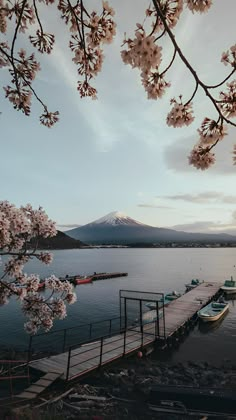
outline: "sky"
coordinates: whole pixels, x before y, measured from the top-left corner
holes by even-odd
[[[13,109],[4,96],[0,95],[0,158],[1,200],[7,200],[18,206],[30,203],[35,207],[42,206],[50,217],[56,221],[59,229],[64,230],[88,223],[113,211],[120,211],[143,223],[159,227],[173,227],[177,229],[196,232],[231,232],[236,234],[236,168],[232,163],[232,152],[236,131],[233,127],[215,151],[217,160],[215,166],[206,171],[201,171],[189,166],[187,157],[197,140],[197,130],[205,116],[215,118],[214,110],[205,95],[199,92],[194,100],[195,123],[185,128],[171,128],[166,125],[166,116],[170,109],[169,99],[180,94],[188,100],[194,88],[194,80],[178,58],[166,77],[171,86],[164,97],[159,101],[148,100],[140,80],[139,71],[123,64],[120,57],[121,46],[125,33],[132,38],[136,22],[143,22],[144,14],[149,2],[142,0],[113,0],[109,2],[116,10],[117,34],[112,44],[106,46],[103,70],[93,83],[98,91],[98,101],[80,98],[75,86],[78,78],[68,46],[68,37],[55,9],[43,14],[43,24],[48,31],[54,30],[57,39],[53,54],[48,57],[40,56],[42,70],[34,83],[34,87],[47,104],[50,110],[60,110],[60,122],[50,130],[41,126],[38,120],[40,109],[37,103],[33,102],[31,117],[26,117]],[[228,68],[221,63],[221,54],[235,44],[235,21],[236,5],[235,0],[213,0],[213,6],[207,14],[195,15],[188,11],[183,14],[175,30],[176,39],[183,51],[204,81],[210,84],[219,83],[228,73]],[[168,39],[163,41],[164,68],[173,51]],[[1,85],[6,85],[10,79],[6,71],[1,69]],[[23,36],[18,41],[18,45],[26,47],[29,52],[32,48]],[[101,2],[89,0],[89,4],[97,6]]]

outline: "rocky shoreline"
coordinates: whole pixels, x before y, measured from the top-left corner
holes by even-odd
[[[229,361],[224,361],[220,367],[213,366],[206,362],[193,362],[181,363],[161,362],[151,357],[139,358],[135,355],[107,368],[102,368],[94,374],[79,382],[71,384],[65,389],[58,386],[45,394],[30,406],[20,409],[17,419],[52,420],[72,419],[91,420],[120,420],[127,419],[131,420],[144,419],[189,419],[189,414],[170,414],[152,411],[145,402],[150,391],[155,385],[186,387],[215,390],[222,389],[236,392],[236,366]],[[233,418],[220,416],[219,418]]]

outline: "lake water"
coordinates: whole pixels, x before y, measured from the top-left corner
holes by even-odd
[[[45,266],[38,262],[32,261],[24,267],[27,273],[38,273],[43,277],[53,273],[59,276],[82,274],[80,275],[90,274],[94,272],[128,272],[128,277],[124,277],[99,281],[89,284],[76,287],[78,301],[68,308],[68,316],[64,321],[55,321],[55,328],[59,329],[119,316],[119,290],[124,289],[157,292],[169,292],[173,290],[185,291],[184,285],[193,278],[197,278],[207,281],[222,281],[232,275],[236,277],[236,252],[235,248],[209,249],[204,248],[192,249],[126,249],[97,249],[54,251],[54,262],[49,266]],[[170,356],[174,361],[203,360],[217,364],[221,363],[224,358],[236,363],[236,301],[231,300],[229,312],[222,322],[210,326],[198,324],[175,351]],[[28,345],[28,337],[23,328],[24,318],[20,311],[17,303],[13,300],[6,306],[0,308],[1,346],[24,348]]]

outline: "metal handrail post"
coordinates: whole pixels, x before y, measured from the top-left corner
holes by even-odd
[[[166,334],[165,321],[165,312],[164,297],[164,293],[163,295],[163,324],[164,334],[164,338],[166,338]]]
[[[144,339],[143,334],[143,326],[142,324],[141,333],[141,347],[143,347],[144,342],[143,341],[143,337]]]
[[[66,381],[68,381],[69,377],[70,364],[71,354],[71,346],[68,351],[68,355],[67,368],[66,377]]]
[[[66,339],[67,331],[68,330],[64,329],[63,338],[63,343],[62,352],[64,353],[66,345]]]
[[[139,304],[140,316],[140,331],[142,334],[143,330],[143,324],[142,320],[143,322],[142,307],[142,300],[139,300]]]
[[[103,337],[101,338],[100,353],[100,359],[99,366],[103,365],[102,364],[102,360],[103,346]]]
[[[31,359],[32,344],[32,342],[33,336],[31,335],[29,340],[28,353],[28,358],[27,363],[29,363]]]
[[[157,329],[156,336],[157,334],[159,338],[160,332],[160,328],[159,321],[160,323],[159,312],[159,303],[157,300],[156,305],[156,310],[157,314],[156,312],[157,317],[157,321],[156,326],[157,324]],[[164,306],[164,301],[163,304]]]
[[[124,298],[125,313],[125,329],[127,329],[127,305],[126,298]]]
[[[119,290],[119,304],[120,318],[120,331],[122,326],[121,323],[121,318],[122,320],[121,312],[122,308],[121,307],[121,290]]]
[[[124,330],[124,344],[123,351],[123,355],[125,355],[126,347],[126,330]]]

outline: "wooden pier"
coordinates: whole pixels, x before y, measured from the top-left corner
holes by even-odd
[[[171,303],[163,309],[163,319],[158,319],[143,325],[128,327],[116,334],[109,336],[104,336],[82,345],[69,347],[68,350],[60,354],[29,362],[29,366],[46,373],[50,371],[56,372],[61,375],[62,379],[69,381],[77,377],[81,377],[89,372],[120,358],[131,354],[139,349],[144,349],[154,342],[168,343],[168,340],[175,336],[196,317],[198,311],[216,296],[219,291],[222,284],[214,282],[204,282]]]
[[[106,272],[98,273],[94,272],[93,274],[85,275],[87,276],[78,275],[72,276],[68,276],[61,278],[62,277],[58,278],[62,281],[66,280],[74,284],[75,285],[90,283],[94,281],[106,279],[110,279],[115,278],[128,276],[128,272]]]
[[[110,273],[95,273],[90,277],[92,277],[92,281],[100,280],[105,279],[116,278],[121,277],[128,276],[128,273],[126,272],[114,272]]]

